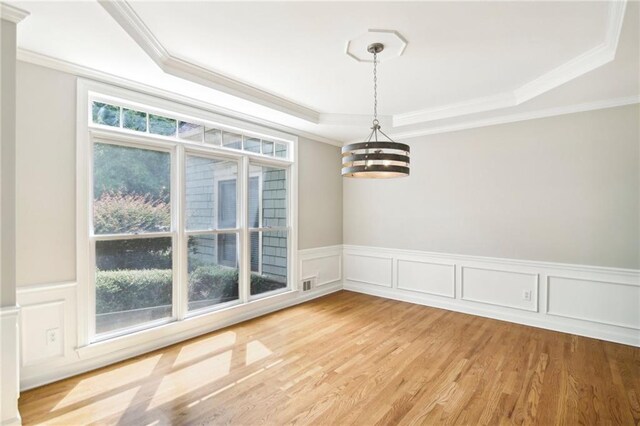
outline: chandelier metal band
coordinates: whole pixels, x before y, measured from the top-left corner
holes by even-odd
[[[382,131],[377,118],[377,54],[384,50],[384,46],[380,43],[373,43],[366,48],[373,56],[374,68],[373,72],[374,92],[374,116],[372,130],[367,139],[362,142],[358,142],[347,145],[342,148],[342,176],[360,178],[391,178],[408,176],[410,172],[410,147],[405,144],[395,142]],[[378,133],[383,136],[387,140],[378,140]]]

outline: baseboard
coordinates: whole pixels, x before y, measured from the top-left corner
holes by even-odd
[[[20,426],[22,425],[22,421],[20,416],[19,415],[10,419],[4,420],[1,422],[0,423],[1,426]]]
[[[634,346],[640,347],[640,336],[635,337],[623,333],[594,331],[583,327],[557,323],[552,320],[526,317],[511,313],[496,312],[490,309],[484,309],[480,307],[466,306],[449,302],[435,300],[424,296],[404,294],[383,289],[372,288],[366,285],[351,283],[344,283],[344,290],[356,292],[389,299],[437,308],[499,320],[555,331],[624,344]]]
[[[640,271],[636,270],[511,259],[506,259],[361,246],[345,245],[343,250],[344,264],[344,289],[382,297],[537,327],[640,347]]]

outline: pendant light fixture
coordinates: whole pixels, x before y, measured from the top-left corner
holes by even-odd
[[[377,54],[384,50],[384,45],[380,43],[373,43],[368,46],[367,51],[373,54],[374,112],[372,131],[364,142],[358,142],[347,145],[342,148],[342,176],[360,178],[391,178],[408,176],[410,171],[409,167],[410,159],[410,147],[405,144],[395,142],[382,131],[377,118]],[[379,134],[387,139],[379,140]]]

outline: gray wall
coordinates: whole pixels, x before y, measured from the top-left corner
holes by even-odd
[[[412,150],[411,177],[389,181],[346,179],[344,185],[344,244],[351,244],[450,253],[630,268],[640,268],[640,228],[639,107],[634,105],[416,138],[408,141]]]
[[[23,62],[17,62],[17,179],[17,285],[73,281],[76,275],[75,232],[75,202],[76,76]],[[301,139],[299,149],[299,249],[310,248],[342,243],[342,181],[339,174],[340,149],[336,147]]]
[[[16,116],[15,112],[16,92],[16,24],[4,19],[0,19],[0,126],[1,130],[0,137],[0,306],[14,306],[16,302],[16,294],[15,290],[16,276],[16,216],[15,205],[16,199],[15,174],[16,166],[15,161],[16,155]],[[1,404],[6,399],[0,399]],[[5,420],[3,416],[0,420]],[[4,397],[1,393],[0,397]]]
[[[75,235],[75,200],[76,168],[75,164],[76,80],[74,76],[18,61],[17,68],[17,179],[17,285],[69,281],[75,280],[76,272]]]
[[[299,184],[299,249],[336,245],[342,244],[343,234],[343,199],[342,195],[343,185],[343,179],[341,175],[341,148],[330,145],[311,141],[303,138],[299,138],[299,162],[300,166],[298,170]]]

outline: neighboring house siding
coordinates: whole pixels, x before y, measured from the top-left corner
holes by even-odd
[[[285,227],[287,224],[286,211],[287,202],[286,185],[286,171],[265,168],[263,172],[263,225],[266,227],[270,226],[277,227],[275,226]],[[287,274],[287,232],[265,232],[263,236],[262,247],[262,272],[286,280]]]
[[[216,206],[217,189],[215,184],[214,171],[215,163],[212,163],[210,159],[190,156],[187,161],[186,174],[186,191],[185,196],[187,216],[186,219],[188,229],[206,229],[214,227],[217,221]],[[194,257],[199,257],[201,261],[209,262],[213,259],[217,258],[216,238],[196,238],[197,244],[193,245],[191,243],[189,249]]]

